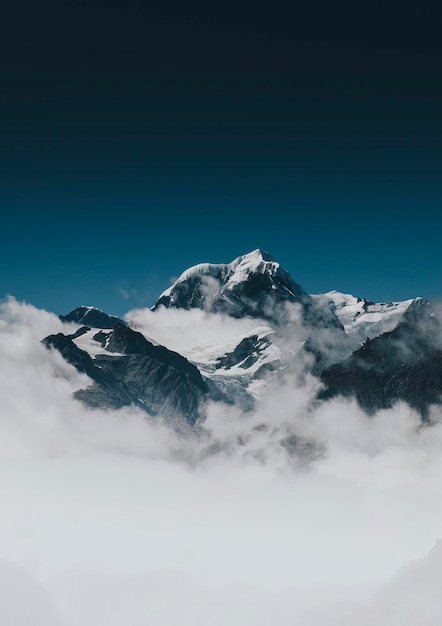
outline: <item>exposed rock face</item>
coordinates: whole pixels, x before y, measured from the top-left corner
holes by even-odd
[[[120,353],[126,355],[136,355],[143,356],[167,365],[184,374],[192,381],[194,385],[202,391],[206,391],[206,387],[199,370],[184,357],[177,353],[168,349],[161,345],[150,342],[139,332],[133,330],[126,326],[118,325],[110,335],[106,345],[107,351]]]
[[[271,344],[267,337],[263,337],[259,338],[257,335],[253,335],[242,339],[232,352],[227,353],[222,357],[218,357],[216,367],[229,369],[236,365],[244,369],[251,367],[258,359],[263,350]]]
[[[119,380],[109,371],[105,372],[100,368],[86,351],[79,348],[71,337],[58,333],[59,334],[47,336],[43,341],[45,347],[57,349],[63,357],[79,371],[88,375],[94,381],[93,385],[85,390],[78,390],[75,395],[79,399],[84,400],[91,406],[99,408],[121,408],[129,405],[133,403],[139,404],[138,399],[134,399],[125,385],[123,381]]]
[[[65,359],[80,371],[88,375],[94,383],[86,389],[76,392],[76,397],[92,407],[105,408],[119,408],[133,404],[145,410],[151,415],[159,415],[177,423],[183,420],[192,426],[202,414],[204,402],[208,394],[208,388],[197,368],[180,355],[162,346],[152,344],[142,334],[122,325],[117,325],[111,332],[90,333],[88,329],[83,333],[70,337],[61,333],[47,337],[43,342],[47,346],[59,350]],[[105,349],[92,358],[87,351],[80,349],[75,343],[75,338],[84,337],[88,332],[94,336],[90,338]]]

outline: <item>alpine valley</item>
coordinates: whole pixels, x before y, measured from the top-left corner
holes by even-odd
[[[419,297],[401,302],[377,303],[335,291],[310,296],[270,254],[256,249],[226,264],[201,263],[185,271],[148,310],[140,309],[120,319],[90,306],[80,306],[61,318],[66,331],[41,338],[48,349],[59,351],[65,360],[90,379],[89,385],[75,392],[75,397],[90,408],[115,409],[133,405],[155,419],[162,419],[179,432],[197,431],[204,423],[209,406],[236,407],[245,415],[281,384],[302,384],[303,380],[315,381],[315,392],[312,402],[315,406],[333,397],[354,398],[368,416],[402,401],[417,411],[423,421],[428,420],[430,407],[442,401],[442,334],[437,305]],[[173,310],[174,330],[180,332],[180,319],[196,313],[192,337],[184,349],[176,345],[175,332],[161,341],[150,333],[156,326],[148,321],[169,316]],[[248,322],[238,334],[207,339],[203,324],[224,319]]]

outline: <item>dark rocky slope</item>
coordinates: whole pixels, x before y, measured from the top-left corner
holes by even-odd
[[[133,404],[145,410],[151,415],[159,415],[174,422],[184,421],[192,426],[202,415],[204,403],[208,393],[208,388],[198,369],[180,355],[162,346],[152,344],[142,335],[126,326],[118,325],[112,331],[97,333],[94,338],[101,346],[105,335],[106,339],[104,350],[114,354],[98,354],[93,358],[74,343],[74,339],[79,333],[69,337],[61,333],[47,337],[42,341],[47,347],[59,350],[63,357],[78,370],[88,375],[94,383],[90,387],[76,392],[76,397],[92,407],[105,408],[119,408]]]
[[[371,414],[380,409],[391,408],[399,399],[406,402],[426,417],[431,404],[440,402],[442,394],[442,339],[441,325],[435,308],[428,301],[418,300],[406,312],[402,321],[394,330],[367,341],[363,346],[342,363],[336,364],[324,370],[321,377],[325,387],[320,396],[325,399],[336,396],[355,397],[362,408]]]

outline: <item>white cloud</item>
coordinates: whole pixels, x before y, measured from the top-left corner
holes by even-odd
[[[160,311],[154,312],[145,308],[132,310],[124,317],[130,324],[139,331],[170,349],[175,350],[185,355],[194,351],[196,347],[212,346],[217,343],[222,344],[252,332],[257,327],[267,326],[265,322],[250,318],[236,319],[219,314],[208,313],[199,309],[185,310],[167,309],[162,307]]]
[[[112,412],[88,410],[71,398],[72,391],[89,383],[55,352],[47,351],[39,341],[46,335],[63,329],[57,317],[11,299],[0,309],[0,560],[0,581],[19,571],[7,603],[0,604],[0,614],[13,615],[11,626],[21,626],[20,603],[35,606],[36,626],[144,625],[148,623],[174,625],[228,624],[242,626],[268,624],[313,626],[343,624],[344,617],[412,560],[427,552],[440,532],[442,512],[441,454],[442,428],[438,412],[433,411],[434,427],[423,429],[417,416],[404,404],[368,419],[353,402],[335,400],[311,409],[318,382],[298,370],[265,395],[251,415],[212,405],[206,423],[206,435],[195,441],[179,437],[134,409]],[[175,348],[228,340],[249,332],[256,321],[232,320],[197,312],[166,312],[161,316],[139,311],[129,315],[162,344],[170,336]],[[378,621],[365,621],[366,626],[407,625],[398,618],[390,623],[385,616],[393,610],[401,617],[402,589],[419,609],[420,600],[407,580],[395,590],[386,589],[390,604],[374,599],[369,608]],[[288,446],[316,441],[313,463],[294,462]],[[416,608],[420,626],[431,626],[442,618],[442,609],[436,605],[430,617]],[[440,561],[428,567],[437,574]]]
[[[63,622],[54,607],[53,603],[42,585],[24,569],[11,562],[0,561],[0,623],[4,626],[47,626],[63,626]]]

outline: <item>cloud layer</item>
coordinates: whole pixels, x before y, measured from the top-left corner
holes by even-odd
[[[294,371],[263,396],[252,413],[211,405],[203,431],[195,438],[182,438],[134,409],[110,412],[87,410],[72,398],[73,391],[88,384],[87,378],[40,344],[42,338],[63,328],[56,316],[10,298],[0,309],[0,498],[0,580],[9,581],[9,591],[0,603],[1,622],[18,626],[27,621],[21,614],[23,598],[27,599],[37,626],[82,626],[163,623],[170,625],[228,624],[242,626],[273,623],[309,626],[341,624],[360,606],[366,606],[364,626],[404,626],[401,589],[409,588],[407,601],[423,626],[442,620],[442,609],[432,599],[430,586],[427,596],[413,592],[410,577],[395,573],[429,551],[439,534],[442,515],[442,428],[438,414],[433,411],[433,427],[422,427],[419,417],[403,404],[369,418],[352,402],[336,400],[317,406],[311,403],[318,385],[316,378]],[[203,347],[232,340],[254,329],[251,320],[232,320],[199,312],[164,312],[164,317],[146,315],[139,311],[128,316],[142,324],[147,335],[184,353],[197,343]],[[427,571],[440,576],[442,561],[437,555],[414,570],[418,579],[426,581]],[[391,578],[392,582],[371,599]]]

